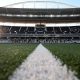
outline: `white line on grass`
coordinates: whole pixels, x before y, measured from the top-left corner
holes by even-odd
[[[54,55],[53,57],[52,54],[44,47],[40,44],[41,45],[37,45],[39,46],[34,50],[32,54],[30,55],[29,56],[21,65],[21,66],[14,71],[12,76],[9,77],[9,80],[78,80],[74,75],[74,73],[67,69],[66,65],[62,66],[62,65],[59,59],[56,59]]]

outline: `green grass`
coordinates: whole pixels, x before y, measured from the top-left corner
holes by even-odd
[[[60,59],[62,59],[60,60],[64,63],[62,64],[67,64],[68,68],[72,70],[77,72],[76,76],[77,74],[77,78],[78,76],[80,80],[80,44],[45,44],[44,46],[49,49],[52,53],[52,54],[56,56]]]
[[[24,59],[34,50],[37,45],[38,44],[0,44],[0,80],[8,80],[9,75],[13,74],[12,73],[16,68],[17,67],[21,64]]]

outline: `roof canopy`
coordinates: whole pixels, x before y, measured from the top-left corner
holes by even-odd
[[[73,22],[80,22],[80,8],[68,8],[62,9],[64,8],[60,9],[59,8],[55,9],[45,9],[47,8],[43,9],[37,9],[25,8],[27,9],[23,8],[10,8],[0,7],[0,21],[3,22],[13,22],[18,23],[16,22],[20,23],[18,22],[22,23],[20,22],[25,23],[62,23],[66,22],[64,23]]]

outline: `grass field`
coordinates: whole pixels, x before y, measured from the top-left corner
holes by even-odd
[[[25,58],[34,50],[37,45],[38,44],[0,44],[0,80],[8,80],[9,75],[13,74],[12,73],[16,68],[17,67],[18,67]]]
[[[62,59],[60,60],[64,63],[62,64],[67,64],[68,68],[72,70],[77,72],[76,76],[77,74],[77,78],[78,76],[80,79],[80,44],[45,44],[44,46],[48,48],[53,54],[54,55],[58,57],[60,59]]]
[[[12,73],[23,61],[37,46],[37,44],[0,44],[0,80],[8,80],[9,75],[13,74]],[[63,64],[67,64],[68,68],[70,68],[72,70],[77,72],[77,75],[80,79],[80,44],[45,44],[44,46],[48,48],[53,54],[54,55],[58,57],[63,63]]]

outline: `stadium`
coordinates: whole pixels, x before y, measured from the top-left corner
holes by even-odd
[[[1,52],[0,57],[1,57],[0,62],[1,67],[0,68],[0,80],[79,80],[80,78],[80,53],[79,55],[80,49],[80,8],[66,3],[54,1],[23,1],[25,2],[20,2],[7,5],[0,7],[0,54]],[[26,58],[27,56],[27,60]]]
[[[55,9],[51,8],[52,9],[44,8],[42,9],[38,8],[40,9],[32,8],[11,8],[1,7],[0,10],[0,21],[5,23],[6,22],[12,22],[16,24],[17,23],[35,23],[35,26],[16,26],[12,25],[14,26],[7,25],[9,26],[3,25],[1,25],[0,28],[0,37],[2,40],[2,42],[13,43],[13,42],[20,43],[41,43],[39,42],[44,43],[80,43],[80,39],[79,35],[80,33],[80,29],[79,25],[75,26],[77,25],[70,26],[72,25],[59,26],[61,25],[55,26],[56,25],[52,26],[46,26],[46,24],[55,23],[55,24],[60,23],[73,23],[80,22],[80,9],[78,8],[64,8],[60,9],[56,8]]]

